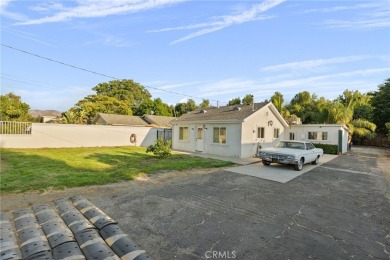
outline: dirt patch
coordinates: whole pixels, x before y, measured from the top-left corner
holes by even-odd
[[[0,195],[0,208],[2,212],[8,212],[32,206],[32,205],[49,204],[55,199],[63,197],[68,198],[77,195],[82,195],[89,199],[92,199],[96,197],[100,197],[111,196],[119,192],[128,190],[130,189],[134,191],[148,185],[156,185],[161,183],[175,181],[193,175],[200,175],[209,173],[215,171],[215,168],[208,169],[198,169],[183,171],[176,171],[162,172],[149,175],[145,174],[138,177],[132,181],[126,181],[118,183],[104,185],[98,186],[99,185],[73,188],[66,188],[61,190],[47,189],[49,190],[20,193],[11,193]]]

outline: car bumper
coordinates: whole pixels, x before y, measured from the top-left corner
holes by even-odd
[[[287,164],[294,164],[294,165],[298,163],[298,161],[294,159],[279,158],[277,157],[265,156],[261,157],[261,155],[259,158],[268,162],[274,163]]]

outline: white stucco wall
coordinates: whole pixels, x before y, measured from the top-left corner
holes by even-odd
[[[190,151],[194,151],[190,142],[190,139],[186,140],[179,140],[179,128],[182,127],[186,127],[190,128],[190,125],[188,124],[183,124],[177,125],[179,124],[174,124],[172,127],[172,148],[177,150]],[[190,129],[189,131],[189,139],[190,137]]]
[[[118,146],[141,146],[146,147],[152,144],[154,144],[157,137],[157,128],[145,127],[114,126],[92,125],[51,124],[50,124],[32,123],[32,135],[0,135],[0,147],[5,148],[43,148],[80,147]],[[136,144],[130,143],[130,134],[136,134],[137,140]]]
[[[309,125],[291,125],[289,129],[286,129],[284,137],[287,140],[289,140],[289,133],[291,132],[295,133],[295,140],[302,140],[309,141],[313,143],[338,145],[338,131],[341,130],[343,131],[342,149],[342,153],[346,153],[348,144],[348,131],[341,125],[333,125],[319,124],[315,125],[314,123]],[[314,140],[308,139],[308,132],[328,132],[328,140]]]
[[[245,119],[242,126],[241,147],[241,158],[254,157],[257,153],[259,142],[261,147],[265,148],[273,146],[280,140],[284,138],[284,133],[285,129],[283,125],[272,111],[267,105],[249,117]],[[258,130],[259,126],[264,128],[264,138],[258,138]],[[279,138],[274,138],[274,129],[279,128]],[[272,121],[272,125],[267,122]]]
[[[237,123],[206,123],[208,124],[200,123],[192,123],[188,124],[182,123],[178,123],[173,125],[173,137],[172,135],[173,143],[173,149],[188,151],[193,152],[197,151],[196,136],[197,138],[197,128],[199,127],[204,129],[203,146],[203,151],[201,152],[212,154],[224,156],[240,157],[240,145],[241,125]],[[226,144],[213,143],[213,131],[214,127],[226,127]],[[179,127],[189,127],[189,136],[188,140],[179,140]]]
[[[241,124],[225,124],[221,123],[219,124],[206,124],[206,128],[207,128],[205,136],[205,152],[207,153],[225,156],[235,157],[239,158],[241,153],[240,140],[239,136],[241,135]],[[226,127],[227,135],[226,140],[226,144],[213,143],[213,127]]]

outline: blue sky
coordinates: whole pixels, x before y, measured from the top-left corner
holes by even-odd
[[[333,100],[346,89],[364,92],[376,90],[378,85],[390,76],[390,1],[287,1],[279,0],[253,1],[114,0],[38,1],[1,0],[1,43],[32,53],[121,79],[132,79],[149,88],[153,98],[159,97],[166,103],[175,104],[188,98],[167,91],[198,97],[197,104],[203,98],[212,100],[214,106],[217,100],[222,104],[233,98],[253,94],[256,102],[268,99],[277,91],[281,92],[288,102],[298,92],[306,90]],[[106,77],[71,68],[1,46],[1,94],[12,92],[18,95],[34,109],[54,109],[65,111],[84,97],[93,93],[91,89],[99,83],[112,80]]]

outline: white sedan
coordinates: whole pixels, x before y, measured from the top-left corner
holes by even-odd
[[[293,165],[295,170],[300,171],[302,170],[304,164],[308,163],[317,164],[321,156],[323,156],[323,149],[315,147],[312,143],[304,141],[280,141],[275,147],[260,149],[259,153],[259,157],[264,165],[268,166],[272,163],[288,164]]]

